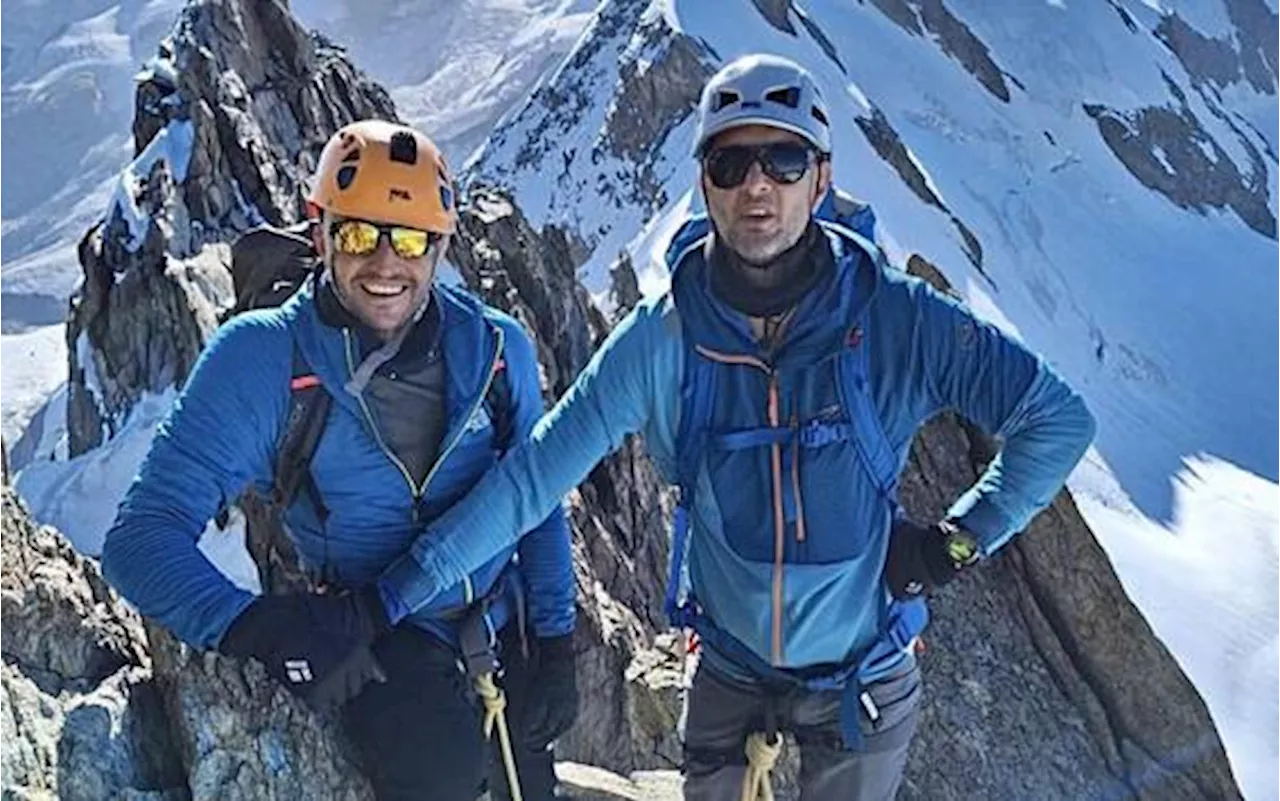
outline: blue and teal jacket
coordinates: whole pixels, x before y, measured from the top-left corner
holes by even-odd
[[[462,500],[428,526],[428,531],[386,572],[381,585],[403,614],[433,604],[437,595],[512,542],[525,525],[539,519],[629,434],[639,432],[664,479],[678,484],[678,439],[686,358],[712,358],[719,372],[711,417],[716,430],[729,432],[781,426],[803,429],[816,422],[840,424],[846,413],[835,371],[836,356],[847,348],[866,348],[869,397],[900,470],[914,436],[925,420],[953,409],[1004,441],[999,454],[948,514],[979,539],[985,555],[995,551],[1051,501],[1092,440],[1095,424],[1083,401],[1052,369],[1022,345],[921,281],[888,267],[873,244],[824,222],[836,265],[834,276],[807,295],[773,355],[762,353],[743,316],[712,295],[702,247],[686,248],[673,269],[671,291],[638,307],[617,326],[569,390],[521,443]],[[797,448],[710,449],[700,454],[690,516],[688,580],[704,615],[769,665],[783,669],[850,663],[878,640],[891,600],[882,576],[896,503],[881,493],[849,442]]]
[[[431,291],[439,312],[434,344],[445,360],[447,426],[437,461],[418,487],[384,448],[371,404],[343,389],[361,358],[356,331],[323,323],[318,313],[315,281],[310,281],[281,307],[242,314],[221,327],[206,346],[166,421],[161,426],[104,542],[101,565],[106,579],[145,615],[153,617],[191,645],[213,647],[254,596],[232,585],[196,546],[211,517],[251,487],[270,490],[276,452],[289,406],[294,346],[333,397],[332,409],[312,462],[312,474],[329,515],[322,525],[312,505],[301,498],[283,513],[286,527],[305,570],[325,574],[342,586],[368,585],[422,537],[428,525],[461,499],[497,460],[491,421],[482,404],[490,382],[505,368],[516,438],[527,437],[544,410],[533,343],[518,323],[463,291],[437,286]],[[575,608],[569,531],[558,501],[525,526],[413,611],[410,621],[451,641],[457,613],[501,584],[488,621],[496,632],[511,615],[521,586],[528,602],[529,622],[537,636],[555,636],[573,631]]]

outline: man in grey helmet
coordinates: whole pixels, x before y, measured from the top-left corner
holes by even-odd
[[[1017,342],[918,280],[891,269],[869,239],[822,217],[832,177],[831,115],[810,73],[786,59],[755,54],[733,61],[711,78],[700,100],[695,153],[709,217],[686,222],[669,247],[670,292],[642,303],[620,323],[557,405],[457,504],[434,520],[382,583],[407,611],[420,608],[545,515],[629,433],[641,433],[661,474],[680,489],[666,607],[674,624],[698,633],[703,654],[686,701],[686,798],[750,799],[762,790],[782,730],[794,733],[802,751],[802,798],[887,801],[899,787],[918,716],[922,684],[912,645],[928,620],[923,596],[996,551],[1052,499],[1093,438],[1094,422],[1083,402],[1050,367]],[[905,518],[896,499],[896,481],[914,435],[927,418],[952,408],[1004,441],[999,455],[940,521],[918,524]]]

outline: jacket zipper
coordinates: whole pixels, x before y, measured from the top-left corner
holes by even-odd
[[[785,525],[782,492],[781,444],[776,442],[771,445],[772,490],[775,534],[774,550],[772,638],[772,661],[776,666],[782,663],[783,570],[785,543]],[[770,425],[778,429],[780,421],[778,377],[774,370],[768,369],[768,413]]]
[[[447,458],[456,447],[466,429],[467,425],[487,395],[494,379],[494,367],[503,349],[505,335],[501,329],[496,329],[495,348],[487,366],[486,379],[481,391],[471,406],[454,436],[438,457],[425,477],[421,486],[416,486],[407,468],[385,443],[362,393],[357,400],[379,447],[391,462],[396,466],[410,489],[412,498],[411,519],[415,526],[420,520],[420,505],[429,484]],[[355,372],[349,329],[343,328],[348,371],[352,376]],[[474,600],[474,589],[469,575],[463,578],[464,603],[469,606]]]

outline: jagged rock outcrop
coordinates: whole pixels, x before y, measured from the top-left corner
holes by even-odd
[[[3,490],[0,596],[3,612],[3,665],[0,669],[0,734],[3,738],[3,792],[5,798],[58,798],[67,801],[133,800],[166,801],[182,798],[183,781],[164,732],[163,713],[151,674],[141,621],[106,587],[93,561],[80,556],[54,529],[35,526],[17,495],[5,483]]]
[[[177,642],[168,632],[149,624],[148,629],[157,680],[182,775],[187,778],[192,801],[305,801],[321,798],[337,801],[371,801],[372,793],[338,724],[317,714],[268,677],[260,664],[229,659],[212,652],[200,653]]]
[[[203,0],[184,7],[172,33],[139,76],[134,129],[136,159],[124,172],[102,223],[85,236],[78,253],[86,280],[74,299],[67,332],[70,363],[68,430],[72,457],[100,444],[114,434],[142,393],[157,392],[184,379],[208,334],[216,327],[216,309],[229,303],[231,287],[223,243],[255,223],[294,223],[301,215],[304,184],[325,141],[341,125],[358,118],[396,116],[387,92],[364,78],[336,46],[302,28],[284,4]]]
[[[3,571],[0,575],[0,623],[5,633],[2,649],[4,661],[17,667],[47,693],[86,692],[125,666],[140,666],[147,662],[140,619],[121,605],[103,580],[95,562],[79,555],[54,529],[34,525],[16,494],[5,484],[3,499],[4,536],[0,546]]]
[[[1084,104],[1084,111],[1095,120],[1103,140],[1128,171],[1146,187],[1163,195],[1178,206],[1203,213],[1210,208],[1230,209],[1253,230],[1272,239],[1277,239],[1277,219],[1271,211],[1266,177],[1268,172],[1265,158],[1248,138],[1239,135],[1237,142],[1249,159],[1248,165],[1238,165],[1204,129],[1201,122],[1190,108],[1184,95],[1172,82],[1167,82],[1179,106],[1151,106],[1128,111],[1114,109],[1100,104]]]
[[[582,687],[588,687],[580,719],[584,722],[560,742],[557,756],[622,772],[677,765],[681,756],[674,735],[682,663],[674,636],[655,641],[663,627],[661,601],[666,555],[666,526],[671,510],[669,495],[634,437],[616,454],[598,466],[568,500],[574,532],[574,559],[580,621],[575,645]],[[450,255],[465,280],[488,302],[520,319],[536,338],[546,381],[544,391],[549,404],[565,391],[610,327],[575,277],[576,263],[563,233],[551,227],[537,233],[507,195],[478,184],[464,194],[458,239]]]

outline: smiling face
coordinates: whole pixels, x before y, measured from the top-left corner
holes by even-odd
[[[799,241],[807,226],[816,203],[830,184],[831,165],[828,159],[811,166],[799,180],[791,184],[780,183],[766,176],[759,163],[752,164],[743,182],[737,186],[726,189],[717,188],[707,176],[705,168],[701,174],[701,184],[710,218],[714,222],[717,234],[747,263],[766,264]],[[718,134],[708,147],[709,152],[722,147],[763,145],[782,142],[805,143],[804,139],[788,131],[761,125],[746,125]]]
[[[424,256],[414,259],[403,258],[394,251],[387,236],[381,236],[376,250],[371,254],[359,256],[339,252],[333,247],[332,226],[344,218],[325,213],[320,225],[313,227],[313,235],[331,273],[336,294],[345,308],[385,340],[389,340],[410,320],[425,301],[438,263],[447,248],[447,237],[429,248]]]

